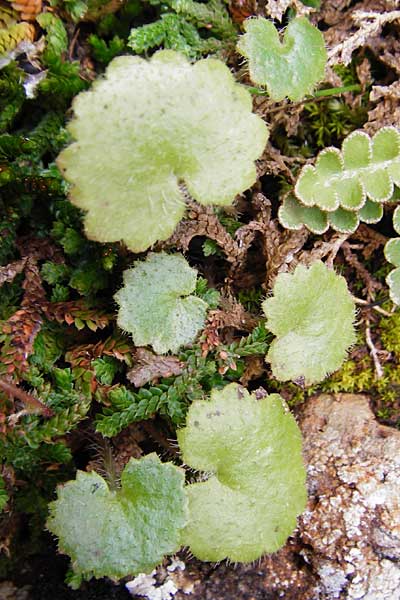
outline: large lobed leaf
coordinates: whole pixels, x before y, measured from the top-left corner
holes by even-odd
[[[170,351],[176,352],[181,346],[192,342],[204,324],[207,307],[207,303],[201,299],[190,294],[195,291],[197,271],[190,266],[182,255],[169,255],[165,253],[150,253],[144,261],[137,261],[134,267],[124,271],[124,285],[115,297],[120,307],[118,314],[118,325],[131,334],[136,346],[152,345],[155,351],[160,354]]]
[[[299,264],[293,273],[283,273],[278,275],[273,290],[273,296],[263,301],[263,309],[267,317],[267,328],[277,336],[270,347],[266,360],[271,363],[273,373],[280,381],[299,380],[307,384],[319,382],[329,373],[339,368],[346,356],[347,350],[355,342],[355,333],[353,324],[355,317],[355,306],[347,287],[345,279],[326,267],[322,262],[317,261],[309,268]]]
[[[244,28],[246,32],[240,39],[237,47],[239,52],[248,59],[249,69],[251,80],[258,85],[265,85],[272,99],[276,101],[280,101],[287,97],[292,100],[297,101],[313,91],[314,85],[323,79],[327,56],[322,33],[304,17],[294,19],[289,23],[281,43],[279,33],[271,21],[260,17],[248,19],[244,23]]]
[[[73,105],[75,117],[67,127],[75,141],[59,155],[57,162],[67,180],[72,184],[71,201],[86,211],[85,226],[88,237],[101,241],[123,241],[135,252],[143,251],[156,241],[169,238],[185,211],[184,195],[180,184],[184,183],[191,196],[202,204],[229,205],[235,196],[251,186],[256,180],[255,160],[261,155],[268,136],[266,125],[259,117],[253,114],[250,94],[235,81],[228,68],[216,59],[201,60],[193,65],[175,51],[159,51],[148,61],[138,57],[126,56],[115,58],[108,67],[105,77],[97,80],[91,90],[77,95]]]
[[[202,560],[217,561],[227,558],[233,561],[245,562],[257,559],[266,552],[273,552],[282,546],[295,527],[297,515],[303,510],[306,502],[305,473],[301,455],[301,434],[294,418],[286,408],[281,397],[275,394],[258,399],[240,386],[233,383],[220,390],[213,390],[210,401],[200,401],[192,404],[187,415],[187,426],[178,432],[178,439],[184,462],[193,468],[210,474],[208,480],[188,485],[190,519],[183,536],[183,542],[188,545],[195,556]]]
[[[356,131],[352,133],[344,140],[341,151],[333,147],[324,149],[318,156],[315,166],[309,165],[304,166],[300,174],[295,187],[295,194],[302,204],[309,207],[316,206],[322,210],[331,213],[339,209],[357,213],[362,210],[368,199],[372,202],[377,203],[388,201],[393,196],[394,184],[400,185],[400,133],[395,127],[384,127],[377,132],[372,139],[364,131]]]
[[[76,479],[58,487],[58,499],[49,505],[50,513],[47,523],[48,529],[59,538],[59,549],[70,556],[75,573],[86,578],[107,576],[116,579],[142,572],[150,572],[163,558],[165,554],[176,552],[180,546],[180,533],[187,520],[187,500],[184,490],[184,472],[170,463],[162,463],[154,453],[139,460],[131,458],[121,476],[121,489],[112,492],[103,478],[95,472],[78,472]]]

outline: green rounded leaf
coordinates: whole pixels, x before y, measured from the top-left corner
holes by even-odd
[[[359,211],[358,213],[360,220],[368,224],[373,224],[379,222],[383,216],[383,208],[382,204],[367,199],[367,200],[363,207]]]
[[[400,268],[396,268],[389,273],[386,278],[386,281],[389,287],[389,291],[391,299],[395,304],[400,305]]]
[[[322,33],[304,17],[293,19],[285,30],[282,43],[279,37],[279,33],[271,21],[259,17],[248,19],[244,22],[245,34],[240,38],[237,46],[239,53],[246,57],[248,61],[251,80],[258,85],[266,85],[272,100],[281,101],[286,97],[295,101],[301,100],[304,96],[312,92],[316,84],[323,79],[327,56]]]
[[[395,266],[400,268],[400,238],[392,238],[386,243],[384,251],[385,256],[386,260]]]
[[[356,341],[353,323],[355,316],[355,306],[347,287],[345,279],[326,267],[322,262],[318,261],[309,268],[299,264],[293,273],[278,274],[273,290],[273,296],[263,301],[263,309],[267,317],[267,328],[277,336],[270,347],[266,360],[271,363],[272,371],[276,378],[282,381],[291,380],[300,380],[307,384],[319,382],[329,373],[339,368],[346,356],[347,350]]]
[[[341,208],[336,209],[338,210],[328,213],[328,220],[331,227],[337,231],[343,233],[350,233],[354,232],[357,228],[359,224],[359,213]]]
[[[393,226],[396,232],[400,235],[400,206],[398,206],[395,210],[393,214]]]
[[[274,552],[283,545],[296,526],[296,518],[304,509],[306,500],[305,473],[301,455],[301,434],[294,418],[287,409],[281,397],[275,394],[257,399],[255,395],[236,384],[230,384],[222,390],[213,390],[210,401],[194,402],[189,409],[186,427],[178,432],[178,439],[184,462],[193,468],[208,473],[208,480],[187,486],[190,518],[182,539],[200,560],[217,561],[227,558],[233,561],[245,562],[257,559],[266,552]]]
[[[307,165],[303,167],[295,186],[295,193],[298,199],[306,206],[317,206],[326,211],[334,211],[339,208],[356,212],[363,208],[368,198],[374,202],[386,202],[393,196],[394,184],[400,183],[400,133],[395,127],[385,127],[376,133],[372,140],[364,131],[356,131],[352,133],[344,140],[341,153],[337,148],[326,148],[319,154],[315,166]],[[369,218],[376,218],[377,209],[373,211],[375,216]],[[371,204],[366,214],[371,212]]]
[[[117,321],[119,326],[131,334],[136,346],[151,345],[157,353],[161,354],[169,351],[176,352],[181,346],[192,342],[204,324],[207,307],[207,303],[201,299],[190,294],[195,291],[197,271],[190,266],[182,255],[169,255],[165,253],[150,253],[144,261],[137,261],[134,267],[124,271],[124,285],[114,297],[120,306]]]
[[[316,234],[323,234],[329,227],[327,213],[322,211],[317,207],[307,207],[303,205],[292,195],[288,195],[283,202],[278,211],[278,218],[283,227],[293,230],[299,230],[304,225],[312,232]]]
[[[187,501],[184,489],[184,472],[170,463],[162,463],[154,453],[139,460],[131,458],[124,470],[121,479],[121,489],[112,492],[103,478],[95,472],[78,472],[76,479],[58,487],[58,499],[49,505],[50,513],[46,527],[59,538],[60,551],[71,556],[74,572],[86,578],[106,576],[115,579],[150,571],[163,559],[164,555],[176,552],[181,545],[181,530],[187,522]]]
[[[102,242],[123,241],[135,252],[143,251],[156,241],[168,238],[185,212],[183,182],[193,198],[203,204],[229,205],[235,196],[251,186],[256,180],[255,160],[261,155],[268,137],[267,127],[261,118],[252,113],[251,95],[235,81],[228,68],[217,59],[207,59],[191,64],[181,55],[173,51],[159,51],[148,61],[134,56],[120,56],[111,62],[104,77],[97,80],[89,91],[83,92],[74,99],[74,116],[67,129],[76,141],[59,154],[57,162],[65,177],[72,185],[70,194],[72,202],[86,211],[85,226],[88,237]]]

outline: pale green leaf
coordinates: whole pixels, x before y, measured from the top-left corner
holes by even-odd
[[[3,510],[7,503],[9,498],[8,495],[5,485],[4,479],[0,474],[0,512]]]
[[[318,234],[324,233],[329,227],[327,213],[321,210],[317,207],[307,207],[303,205],[292,195],[288,195],[280,207],[278,213],[279,220],[283,227],[293,230],[299,230],[304,225],[312,232]]]
[[[243,87],[236,83],[229,69],[221,61],[209,58],[192,64],[175,51],[159,51],[148,61],[138,57],[126,56],[117,57],[110,64],[104,77],[97,80],[89,91],[80,93],[74,100],[74,117],[67,128],[75,141],[59,155],[57,162],[65,177],[71,184],[71,201],[86,211],[85,226],[88,237],[105,242],[122,240],[135,252],[143,251],[155,242],[169,238],[185,211],[183,183],[194,199],[203,204],[229,205],[239,193],[252,186],[256,179],[255,160],[261,155],[268,137],[267,127],[261,118],[252,113],[251,95]]]
[[[386,279],[389,289],[390,297],[395,304],[400,305],[400,237],[398,238],[393,238],[388,241],[385,246],[384,252],[386,260],[398,268],[393,270],[387,275]],[[393,213],[393,226],[395,231],[400,234],[400,206],[398,206]]]
[[[400,268],[398,267],[390,272],[386,278],[386,281],[389,287],[389,291],[391,299],[395,304],[400,305]]]
[[[276,101],[281,101],[286,97],[295,101],[301,100],[304,96],[312,92],[316,84],[323,79],[327,57],[322,33],[304,17],[294,19],[288,24],[281,43],[279,33],[271,21],[259,17],[248,19],[244,22],[245,34],[240,38],[237,46],[239,53],[247,58],[251,80],[258,85],[265,85],[272,99]]]
[[[323,210],[334,211],[338,208],[356,212],[363,208],[368,198],[374,202],[386,202],[393,196],[394,184],[400,183],[400,133],[395,127],[384,127],[376,133],[372,139],[363,131],[356,131],[352,133],[344,140],[341,153],[337,148],[326,148],[319,154],[315,166],[307,165],[302,169],[295,187],[295,193],[298,199],[306,206],[317,206]],[[370,204],[369,209],[365,211],[368,218],[376,219],[377,209],[373,211]],[[372,210],[374,217],[368,217]]]
[[[120,306],[117,320],[120,327],[131,334],[136,346],[151,345],[158,354],[170,351],[175,352],[183,345],[192,342],[204,324],[207,307],[207,302],[190,294],[195,291],[196,285],[197,271],[189,266],[183,255],[169,255],[165,253],[150,253],[145,260],[136,262],[134,267],[124,272],[124,285],[114,297]]]
[[[386,260],[395,266],[400,268],[400,238],[393,238],[386,243],[384,251]]]
[[[273,296],[263,301],[263,309],[267,317],[267,328],[278,337],[271,344],[266,359],[271,365],[274,376],[281,381],[292,380],[299,380],[309,384],[319,382],[329,373],[339,368],[346,356],[347,350],[356,341],[353,323],[355,316],[355,306],[347,287],[345,279],[326,267],[322,262],[318,261],[309,268],[299,264],[293,273],[283,273],[278,275],[273,290]]]
[[[350,233],[354,232],[357,228],[359,224],[359,213],[341,208],[339,208],[334,211],[327,213],[328,217],[329,225],[337,231],[343,233]]]
[[[47,49],[51,52],[57,55],[60,55],[68,49],[68,36],[62,20],[54,14],[50,12],[42,12],[36,18],[36,20],[42,28],[46,30],[46,39]]]
[[[49,505],[50,513],[46,527],[58,537],[60,550],[71,557],[74,571],[85,578],[106,576],[115,579],[150,571],[163,559],[164,555],[176,552],[180,547],[181,530],[187,522],[187,501],[184,489],[184,473],[171,463],[162,463],[154,453],[139,460],[131,458],[121,475],[121,488],[116,491],[110,490],[105,480],[95,472],[78,472],[76,479],[58,487],[58,499]]]
[[[381,203],[374,202],[368,199],[363,206],[358,212],[360,220],[368,224],[373,224],[379,222],[383,216],[383,207]]]
[[[190,518],[182,539],[190,548],[192,553],[201,560],[217,561],[227,558],[233,561],[245,562],[257,559],[266,552],[273,552],[282,546],[295,527],[297,515],[304,509],[306,500],[305,473],[301,455],[301,434],[295,420],[285,406],[281,397],[276,394],[259,398],[236,384],[230,384],[222,390],[213,390],[210,401],[201,401],[191,404],[187,418],[187,426],[178,432],[178,439],[183,458],[186,464],[209,475],[208,479],[188,486]]]
[[[400,235],[400,206],[398,206],[395,210],[393,214],[393,226],[395,231]]]

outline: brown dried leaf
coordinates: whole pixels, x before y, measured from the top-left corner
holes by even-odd
[[[20,13],[21,18],[25,21],[34,21],[37,15],[41,12],[42,8],[42,0],[17,0],[12,2],[11,6]]]
[[[174,356],[159,356],[144,348],[136,348],[135,358],[138,364],[133,368],[127,372],[127,378],[134,386],[138,388],[149,382],[153,382],[162,377],[168,377],[182,373],[184,367],[184,363]]]
[[[188,219],[182,220],[178,225],[174,233],[162,246],[167,247],[174,246],[178,249],[185,251],[189,250],[189,245],[192,239],[197,236],[205,236],[215,241],[221,248],[224,252],[228,261],[232,263],[236,263],[240,251],[237,245],[214,213],[212,207],[203,207],[192,201],[187,215]]]
[[[35,259],[27,258],[25,265],[25,279],[22,286],[25,291],[21,304],[22,308],[9,318],[7,322],[3,325],[3,332],[8,336],[3,346],[1,353],[1,362],[8,374],[26,370],[28,366],[28,358],[32,352],[35,339],[41,327],[43,320],[43,313],[46,309],[48,302],[46,298],[39,271]]]
[[[302,249],[309,236],[309,232],[304,228],[298,231],[286,231],[281,232],[276,220],[271,220],[268,224],[268,230],[264,238],[264,249],[266,257],[267,274],[267,278],[265,286],[268,290],[271,288],[276,277],[280,272],[287,272],[291,266],[295,265],[297,261],[295,257]]]
[[[13,281],[17,274],[21,273],[24,270],[26,262],[26,258],[13,262],[5,266],[0,267],[0,287],[4,283]]]
[[[328,51],[328,65],[333,65],[340,63],[347,65],[351,62],[353,52],[361,47],[368,46],[369,42],[380,36],[383,28],[387,23],[391,23],[400,19],[400,10],[393,10],[381,12],[377,12],[374,5],[374,10],[351,10],[346,19],[341,21],[341,26],[329,29],[326,33],[326,41],[330,49]],[[351,16],[354,26],[359,27],[354,33],[350,33],[352,29],[349,25],[349,16]]]
[[[377,103],[376,107],[368,112],[368,122],[363,126],[370,135],[374,133],[385,126],[398,126],[400,119],[400,82],[397,81],[388,86],[373,86],[370,96],[370,100]]]
[[[375,251],[379,249],[386,244],[388,238],[383,235],[365,224],[361,223],[355,232],[351,236],[351,238],[361,241],[365,244],[362,250],[363,257],[368,260],[374,253]]]
[[[264,358],[260,356],[250,356],[246,358],[246,366],[242,376],[239,381],[246,388],[248,384],[252,379],[257,379],[262,376],[266,369],[266,366]]]
[[[103,329],[108,326],[113,317],[103,309],[98,307],[94,308],[89,307],[84,300],[73,301],[54,303],[49,303],[46,308],[46,317],[51,320],[55,320],[60,323],[66,322],[69,326],[73,324],[79,329],[86,325],[93,331],[99,329]]]
[[[16,421],[21,416],[25,414],[39,414],[48,418],[54,416],[54,411],[48,407],[36,397],[26,392],[12,383],[2,379],[0,379],[0,389],[9,396],[17,399],[22,402],[24,406],[24,410],[9,417],[9,420]]]
[[[266,14],[272,18],[277,20],[282,21],[284,15],[289,7],[292,7],[296,12],[296,16],[306,16],[310,14],[316,8],[308,7],[299,0],[267,0],[267,4],[265,9]]]
[[[360,279],[364,281],[365,285],[364,291],[369,299],[374,299],[375,292],[384,289],[384,285],[380,282],[375,279],[369,272],[365,266],[359,261],[357,257],[352,251],[351,245],[347,242],[343,243],[341,248],[347,263],[355,270]]]

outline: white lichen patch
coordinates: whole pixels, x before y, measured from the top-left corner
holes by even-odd
[[[187,594],[192,592],[193,586],[189,592],[188,587],[180,584],[182,578],[178,576],[185,570],[186,566],[184,562],[174,557],[172,557],[168,566],[164,570],[161,566],[158,570],[153,570],[151,574],[140,574],[132,580],[125,584],[127,589],[132,596],[141,596],[150,600],[172,600],[176,593],[180,590]],[[160,585],[156,575],[164,575],[164,579]]]

